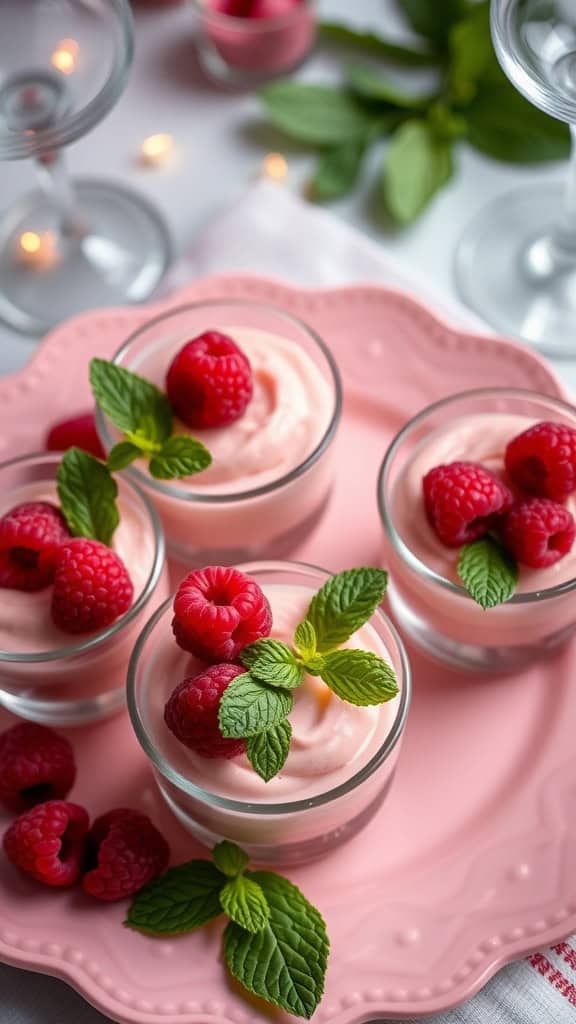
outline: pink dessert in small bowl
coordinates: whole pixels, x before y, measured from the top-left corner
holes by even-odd
[[[425,409],[402,429],[390,446],[383,462],[378,487],[380,510],[385,533],[385,557],[393,575],[388,598],[397,621],[418,646],[437,659],[472,671],[513,671],[542,657],[572,636],[575,630],[576,550],[574,539],[576,508],[576,460],[572,483],[571,454],[564,459],[570,481],[561,489],[545,482],[559,448],[559,430],[563,430],[571,445],[576,437],[576,409],[567,403],[535,393],[510,389],[487,389],[452,396]],[[438,469],[448,477],[444,532],[430,503],[430,486]],[[475,549],[482,561],[472,565],[472,580],[465,586],[466,566],[462,561],[464,549],[484,540],[488,550]],[[484,606],[470,594],[470,584],[486,588]],[[475,515],[475,501],[496,503]],[[495,568],[488,563],[492,554],[498,560]]]

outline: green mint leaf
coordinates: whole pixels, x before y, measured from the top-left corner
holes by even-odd
[[[151,450],[168,439],[172,432],[172,411],[167,397],[153,384],[144,378],[108,361],[95,358],[90,362],[90,381],[94,398],[108,419],[120,430],[129,436],[129,440],[144,450]]]
[[[151,882],[137,894],[132,903],[125,924],[129,928],[154,936],[173,936],[190,932],[222,914],[219,895],[227,880],[209,860],[194,860],[168,870],[162,877]]]
[[[271,872],[257,871],[248,876],[263,889],[270,911],[270,919],[264,928],[255,934],[250,934],[234,923],[229,924],[224,933],[224,957],[230,972],[246,989],[294,1015],[310,1019],[322,998],[329,950],[329,942],[324,921],[318,910],[309,903],[299,889],[286,879]]]
[[[417,218],[433,197],[451,178],[453,171],[453,162],[450,141],[436,137],[429,124],[423,121],[412,120],[405,123],[394,135],[386,153],[383,181],[383,190],[388,211],[401,224],[408,224]]]
[[[347,70],[347,76],[349,84],[354,93],[363,99],[403,109],[424,109],[430,101],[431,96],[413,95],[403,92],[380,73],[367,64],[353,64]]]
[[[225,690],[220,701],[219,714],[219,724],[223,736],[229,738],[249,738],[276,725],[290,714],[293,706],[293,697],[289,691],[270,687],[256,679],[248,673],[234,679]]]
[[[310,183],[311,197],[318,201],[330,201],[338,199],[349,193],[357,182],[366,150],[366,142],[362,140],[345,142],[322,153],[319,159],[313,176]]]
[[[512,557],[495,541],[489,537],[464,546],[460,552],[457,569],[458,574],[465,588],[472,598],[485,610],[492,608],[509,600],[515,592],[518,579],[518,569]]]
[[[168,479],[183,478],[201,472],[212,464],[212,458],[207,448],[198,440],[188,435],[176,434],[164,442],[160,451],[152,457],[149,466],[150,474],[157,479]]]
[[[57,488],[61,509],[72,535],[95,539],[109,546],[119,521],[119,515],[116,502],[118,490],[107,466],[95,457],[80,449],[73,447],[66,451],[58,467],[57,476]]]
[[[297,626],[294,636],[294,643],[299,654],[303,659],[307,660],[311,658],[316,654],[317,646],[317,640],[315,628],[309,620],[305,619]]]
[[[394,671],[383,659],[368,651],[353,649],[341,649],[326,655],[320,677],[338,697],[347,702],[359,706],[379,705],[393,699],[399,692]]]
[[[325,655],[321,654],[318,654],[306,659],[304,665],[305,671],[312,676],[320,676],[324,668],[325,662]]]
[[[312,600],[306,618],[314,628],[316,634],[317,650],[320,654],[332,650],[348,640],[352,634],[369,620],[384,597],[387,584],[387,572],[374,568],[358,568],[344,571],[330,578]]]
[[[469,102],[477,92],[479,82],[488,79],[501,81],[502,75],[491,40],[489,4],[481,4],[471,10],[467,16],[453,26],[449,36],[451,58],[450,73],[450,87],[456,101],[460,103]]]
[[[285,719],[273,727],[248,739],[246,746],[246,751],[249,762],[257,773],[267,783],[280,772],[286,762],[289,752],[292,733],[292,729],[289,720]]]
[[[288,645],[280,641],[269,638],[263,638],[245,647],[241,652],[240,659],[245,667],[249,669],[252,677],[269,685],[291,689],[298,687],[303,681],[303,669],[296,655]]]
[[[335,145],[365,138],[371,124],[371,118],[354,99],[342,89],[288,80],[283,80],[266,87],[261,94],[269,117],[273,124],[294,139],[319,145]]]
[[[227,916],[241,928],[250,933],[258,933],[265,927],[270,918],[270,909],[263,891],[260,885],[249,877],[239,876],[225,883],[220,893],[220,902],[223,910]]]
[[[451,26],[466,12],[466,0],[410,0],[397,0],[398,5],[405,15],[415,32],[443,49],[445,48]]]
[[[111,472],[115,472],[124,469],[136,459],[142,456],[142,451],[138,446],[128,441],[122,441],[115,445],[108,454],[107,463],[108,468]]]
[[[510,163],[534,163],[565,159],[570,153],[570,138],[568,125],[544,113],[527,101],[502,75],[501,83],[491,82],[483,83],[476,97],[466,109],[466,117],[468,124],[468,140],[472,146],[491,157]]]
[[[218,869],[220,871],[229,878],[234,878],[243,873],[249,862],[249,858],[245,852],[238,846],[235,843],[225,840],[215,846],[213,850],[213,857],[214,863]]]
[[[387,41],[377,34],[369,31],[356,30],[347,25],[329,22],[323,22],[320,26],[321,37],[327,41],[343,46],[357,48],[386,60],[390,63],[412,67],[428,67],[437,63],[437,56],[428,51],[412,48]]]

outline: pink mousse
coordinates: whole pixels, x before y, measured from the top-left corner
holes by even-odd
[[[299,62],[311,48],[315,35],[315,18],[307,0],[209,0],[205,5],[204,28],[215,49],[229,67],[254,73],[271,74],[288,70]]]

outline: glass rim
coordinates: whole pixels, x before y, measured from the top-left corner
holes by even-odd
[[[367,763],[345,782],[313,797],[276,803],[237,800],[214,793],[195,784],[175,770],[158,751],[149,736],[140,714],[135,685],[137,667],[146,642],[174,599],[173,593],[154,613],[139,636],[129,662],[127,676],[127,707],[137,740],[154,767],[163,777],[180,791],[204,804],[230,811],[257,816],[286,815],[314,809],[343,797],[368,780],[387,759],[401,738],[405,725],[412,694],[412,684],[409,660],[402,640],[395,627],[380,605],[370,620],[377,618],[388,630],[398,651],[401,673],[401,687],[395,720],[380,747]],[[292,569],[318,574],[327,579],[334,574],[313,564],[296,561],[263,561],[239,564],[237,568],[245,572],[267,571]]]
[[[305,8],[317,8],[317,0],[303,0],[291,10],[285,13],[264,18],[246,18],[239,16],[231,15],[208,6],[206,0],[192,0],[193,5],[199,15],[208,20],[223,27],[232,27],[240,32],[263,34],[289,25],[301,15]]]
[[[326,429],[316,446],[304,459],[286,473],[268,483],[242,491],[218,493],[175,486],[156,479],[134,466],[128,466],[121,475],[132,477],[141,487],[160,494],[191,503],[224,505],[264,496],[282,488],[301,476],[318,461],[333,440],[341,418],[343,401],[341,376],[334,356],[327,345],[315,330],[299,318],[273,305],[247,299],[228,299],[223,296],[212,299],[202,300],[173,307],[148,320],[131,333],[114,355],[112,361],[118,365],[128,366],[121,361],[131,347],[145,332],[172,317],[220,305],[256,309],[274,314],[288,321],[304,332],[320,350],[328,366],[334,390],[334,407]],[[108,429],[107,419],[96,404],[95,418],[98,433],[106,450],[110,449],[114,441]]]
[[[417,427],[431,414],[454,402],[470,399],[509,397],[551,403],[576,420],[576,409],[568,401],[541,393],[519,388],[495,388],[474,389],[450,395],[427,406],[415,416],[411,418],[395,436],[389,446],[380,467],[377,484],[377,493],[380,518],[386,534],[395,550],[409,567],[417,572],[427,580],[467,600],[473,600],[463,586],[457,584],[438,573],[419,559],[402,539],[397,531],[387,507],[385,493],[392,461],[403,443],[413,431]],[[544,599],[558,597],[569,593],[576,589],[576,576],[569,580],[543,590],[519,592],[514,594],[506,603],[507,606],[533,603]]]
[[[518,0],[491,0],[490,17],[492,39],[499,62],[506,75],[517,89],[530,103],[552,116],[571,124],[576,120],[576,103],[572,102],[560,93],[554,93],[544,85],[544,81],[535,72],[531,74],[510,43],[509,19]]]
[[[165,563],[165,541],[159,517],[153,505],[141,489],[130,481],[124,480],[120,483],[127,486],[137,497],[146,509],[152,526],[154,539],[154,558],[149,576],[139,596],[123,615],[103,631],[79,641],[46,651],[22,652],[13,652],[0,650],[0,665],[13,663],[24,664],[51,662],[85,653],[98,648],[126,626],[130,624],[145,607],[155,590]],[[56,462],[60,460],[62,453],[52,452],[39,452],[16,457],[0,463],[0,471],[25,463]]]

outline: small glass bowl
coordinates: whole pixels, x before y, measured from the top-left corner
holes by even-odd
[[[173,357],[186,341],[212,328],[233,335],[236,330],[262,331],[277,335],[302,349],[316,365],[331,393],[331,409],[325,429],[315,446],[299,464],[262,484],[235,491],[201,484],[201,476],[170,482],[155,480],[144,467],[132,466],[124,472],[145,491],[157,509],[165,533],[168,555],[183,565],[229,564],[265,557],[283,557],[304,539],[322,515],[333,481],[333,442],[340,419],[342,402],[340,376],[333,356],[323,341],[304,323],[278,309],[247,301],[215,300],[180,307],[151,320],[129,337],[114,357],[114,362],[152,380],[163,390],[165,374]],[[119,438],[101,412],[97,410],[97,426],[104,447],[108,451]],[[196,432],[201,439],[205,432]]]
[[[77,637],[69,636],[52,626],[50,618],[51,587],[32,593],[0,588],[0,634],[7,638],[14,633],[20,615],[33,621],[55,645],[40,651],[34,641],[34,625],[30,631],[31,642],[24,641],[19,648],[0,649],[0,705],[22,718],[54,726],[72,726],[83,725],[116,713],[125,707],[125,685],[127,665],[133,646],[144,623],[158,603],[164,601],[169,591],[163,534],[156,512],[144,494],[129,481],[119,480],[119,507],[121,515],[130,515],[141,534],[150,536],[149,548],[141,544],[139,549],[144,581],[129,610],[108,628],[99,633]],[[0,465],[0,515],[23,501],[37,500],[58,501],[56,490],[56,472],[61,456],[57,454],[38,454],[12,460]]]
[[[409,705],[411,686],[409,666],[402,642],[393,626],[380,609],[369,622],[377,637],[385,646],[389,660],[395,669],[400,692],[393,707],[389,706],[390,726],[381,745],[355,773],[334,788],[323,791],[317,776],[311,778],[311,786],[315,791],[311,797],[274,802],[233,799],[196,784],[190,777],[189,751],[170,734],[163,720],[164,707],[175,686],[186,674],[189,656],[177,648],[171,634],[172,602],[171,598],[153,615],[136,644],[128,671],[128,707],[137,738],[150,761],[161,795],[182,825],[201,842],[210,847],[223,839],[239,843],[255,861],[263,864],[298,863],[318,858],[344,843],[369,822],[386,797],[394,776]],[[279,585],[309,590],[311,597],[330,575],[322,569],[296,562],[263,562],[239,566],[241,570],[250,574],[263,588]],[[163,674],[156,660],[164,652],[170,669]]]
[[[576,428],[576,408],[563,401],[521,389],[494,388],[464,392],[434,403],[411,420],[396,436],[385,455],[378,480],[378,500],[385,536],[385,560],[390,569],[389,604],[395,618],[405,633],[428,655],[455,668],[482,672],[515,671],[540,659],[570,638],[576,629],[576,573],[551,585],[548,570],[529,570],[530,589],[522,588],[522,569],[519,589],[507,603],[484,611],[457,582],[425,562],[407,537],[417,517],[426,522],[420,487],[404,524],[400,522],[395,500],[395,490],[418,451],[423,449],[433,433],[462,418],[486,414],[525,417],[532,421],[557,421]],[[426,470],[442,461],[474,461],[464,447],[461,453],[454,449],[449,459],[440,457],[426,466]],[[456,549],[443,548],[455,572]],[[490,452],[491,461],[504,455],[505,444]],[[507,441],[529,426],[528,422],[507,436]],[[540,589],[531,589],[540,576],[544,582]],[[561,570],[563,562],[559,562],[554,570]]]
[[[249,86],[258,84],[275,76],[288,73],[300,65],[308,55],[315,43],[317,27],[316,0],[304,0],[287,13],[275,17],[258,19],[232,16],[218,11],[210,0],[193,0],[198,28],[198,46],[200,63],[207,76],[219,83],[231,86]]]

